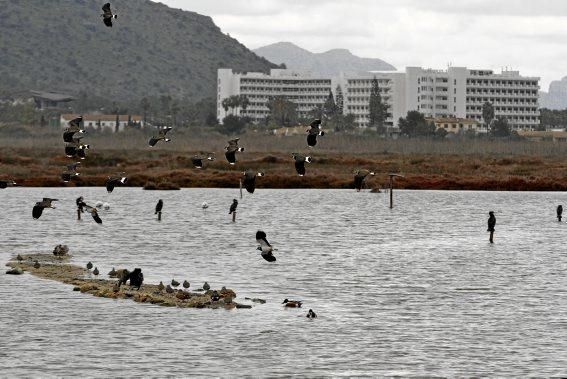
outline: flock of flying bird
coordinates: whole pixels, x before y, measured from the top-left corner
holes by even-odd
[[[82,122],[82,117],[77,117],[69,122],[63,134],[63,140],[65,144],[65,155],[70,158],[83,160],[87,157],[86,151],[90,149],[90,145],[82,142],[86,130],[81,128]],[[256,232],[257,249],[265,260],[269,262],[276,262],[276,257],[272,254],[276,249],[268,242],[266,233],[260,230]],[[307,144],[309,149],[317,146],[317,136],[324,136],[325,132],[321,128],[321,119],[314,119],[307,131]],[[229,140],[225,150],[225,158],[230,165],[235,165],[237,161],[237,153],[243,152],[244,148],[239,145],[239,138]],[[264,172],[258,172],[247,170],[242,173],[241,183],[248,193],[254,193],[256,185],[256,178],[264,176]],[[313,162],[310,156],[293,152],[292,156],[296,172],[300,176],[304,176],[306,172],[305,164]],[[166,143],[172,140],[166,136],[173,127],[165,126],[157,128],[157,133],[150,138],[148,142],[149,146],[154,147],[161,141]],[[56,208],[52,205],[59,199],[43,198],[43,200],[36,203],[32,211],[33,219],[39,219],[46,208]],[[203,169],[205,161],[214,161],[216,157],[214,152],[201,152],[190,159],[195,169]],[[61,180],[66,183],[81,174],[77,171],[82,162],[79,161],[66,165],[66,169],[61,175]],[[98,224],[102,223],[96,208],[85,203],[81,196],[76,201],[77,208],[79,213],[87,211]],[[105,184],[107,190],[110,194],[115,187],[127,183],[127,178],[124,173],[108,177]],[[102,8],[103,12],[101,16],[105,25],[109,28],[113,26],[112,21],[118,17],[111,10],[110,3],[106,3]],[[355,172],[354,183],[357,191],[362,190],[364,179],[369,175],[375,174],[368,170],[359,170]],[[301,307],[302,302],[285,299],[283,303],[285,307]],[[7,180],[0,180],[0,189],[15,185],[15,181]],[[235,213],[239,202],[235,198],[230,207],[229,214]],[[163,203],[160,199],[156,207],[156,214],[162,211]],[[313,318],[317,315],[310,309],[307,317]]]

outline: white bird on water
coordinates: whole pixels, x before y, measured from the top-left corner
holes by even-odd
[[[202,209],[207,209],[209,206],[207,202],[205,200],[202,204]]]

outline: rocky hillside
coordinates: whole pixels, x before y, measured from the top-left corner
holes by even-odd
[[[147,0],[122,0],[112,3],[118,16],[112,28],[105,27],[100,16],[103,1],[85,0],[0,0],[0,95],[22,90],[32,89],[77,94],[81,89],[95,95],[121,100],[169,94],[175,97],[186,97],[192,100],[216,95],[216,70],[221,67],[229,67],[239,70],[267,71],[275,65],[256,55],[236,40],[222,33],[210,17],[191,12],[175,9]]]
[[[290,69],[301,71],[308,71],[316,75],[325,76],[332,76],[341,72],[354,73],[372,71],[389,71],[396,70],[396,68],[383,60],[375,58],[363,58],[353,55],[349,50],[343,49],[335,49],[320,53],[313,53],[300,47],[288,42],[280,42],[274,44],[262,47],[254,50],[256,54],[265,58],[272,62],[279,64],[284,63]]]

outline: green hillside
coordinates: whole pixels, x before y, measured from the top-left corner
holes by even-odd
[[[2,0],[0,9],[0,95],[31,89],[63,92],[76,95],[82,90],[90,94],[120,101],[132,100],[164,94],[193,101],[206,97],[216,97],[216,70],[220,67],[228,67],[243,71],[266,71],[275,65],[257,56],[236,40],[222,33],[210,17],[172,8],[146,0],[120,0],[112,3],[113,10],[119,15],[112,28],[107,28],[100,17],[103,1],[83,0]]]

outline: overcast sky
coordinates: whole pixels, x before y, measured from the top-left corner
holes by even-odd
[[[280,41],[288,41],[313,52],[321,52],[334,48],[347,48],[358,56],[380,58],[403,70],[407,66],[415,65],[433,68],[446,68],[448,64],[498,70],[506,66],[521,71],[523,75],[540,76],[542,89],[547,90],[550,81],[567,76],[567,0],[316,0],[161,0],[164,4],[210,16],[222,30],[252,49]]]

